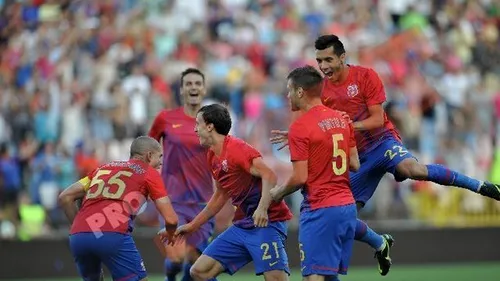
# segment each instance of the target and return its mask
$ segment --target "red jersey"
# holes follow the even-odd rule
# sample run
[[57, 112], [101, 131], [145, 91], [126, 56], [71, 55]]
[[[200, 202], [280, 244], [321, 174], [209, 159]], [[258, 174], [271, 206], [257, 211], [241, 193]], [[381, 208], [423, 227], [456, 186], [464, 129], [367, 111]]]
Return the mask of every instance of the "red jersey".
[[155, 119], [150, 131], [149, 136], [159, 141], [163, 140], [163, 155], [162, 176], [172, 202], [194, 204], [205, 204], [209, 200], [213, 193], [213, 183], [210, 171], [210, 167], [207, 164], [207, 149], [200, 145], [198, 137], [194, 131], [195, 125], [195, 119], [185, 114], [183, 107], [169, 111], [165, 110], [160, 112]]
[[[322, 95], [322, 100], [323, 104], [335, 110], [346, 112], [353, 121], [362, 121], [370, 116], [368, 109], [369, 106], [381, 104], [386, 101], [386, 96], [383, 84], [374, 70], [365, 67], [349, 65], [349, 73], [347, 79], [341, 84], [336, 85], [330, 82], [328, 78], [324, 79]], [[387, 117], [384, 111], [384, 126], [372, 130], [358, 131], [355, 132], [357, 147], [360, 154], [368, 152], [379, 145], [382, 139], [393, 137], [400, 141], [401, 140], [399, 134], [392, 123]]]
[[[238, 207], [233, 223], [238, 226], [244, 228], [253, 228], [254, 225], [252, 217], [261, 199], [262, 187], [262, 183], [261, 178], [253, 176], [250, 172], [253, 160], [262, 155], [254, 148], [242, 140], [231, 136], [226, 136], [224, 142], [222, 151], [220, 156], [216, 156], [212, 150], [208, 150], [208, 160], [211, 167], [213, 178], [217, 180], [223, 190], [230, 196], [233, 206]], [[268, 217], [270, 222], [286, 221], [292, 218], [292, 214], [286, 204], [283, 201], [279, 203], [272, 202], [268, 210]]]
[[116, 161], [103, 165], [92, 172], [85, 178], [79, 181], [85, 185], [87, 193], [83, 200], [81, 208], [78, 212], [72, 225], [70, 232], [72, 234], [84, 232], [92, 232], [96, 233], [107, 232], [130, 233], [133, 229], [133, 221], [139, 209], [146, 201], [148, 197], [155, 200], [168, 196], [159, 173], [145, 162], [138, 160], [130, 160], [128, 161]]
[[319, 105], [312, 108], [301, 116], [289, 128], [289, 147], [292, 161], [301, 161], [308, 160], [308, 177], [302, 192], [305, 197], [300, 211], [317, 209], [327, 207], [348, 205], [355, 202], [350, 189], [349, 176], [349, 154], [351, 148], [356, 146], [353, 127], [347, 120], [343, 118], [340, 112], [330, 109], [323, 105]]

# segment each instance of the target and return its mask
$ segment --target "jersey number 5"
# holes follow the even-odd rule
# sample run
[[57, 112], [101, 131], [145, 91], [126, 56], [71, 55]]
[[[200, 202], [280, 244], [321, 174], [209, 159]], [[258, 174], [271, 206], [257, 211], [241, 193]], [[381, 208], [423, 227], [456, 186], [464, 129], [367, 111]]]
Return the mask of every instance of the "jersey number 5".
[[332, 162], [333, 171], [335, 175], [339, 176], [344, 174], [347, 170], [347, 155], [345, 151], [343, 149], [339, 148], [339, 142], [344, 140], [344, 138], [342, 134], [333, 134], [332, 136], [333, 148], [333, 157], [335, 158], [340, 157], [341, 161], [341, 163], [340, 167], [337, 167], [337, 162], [335, 161]]
[[[87, 193], [86, 198], [90, 199], [98, 197], [100, 195], [105, 198], [110, 199], [117, 199], [121, 198], [124, 192], [126, 187], [125, 182], [119, 177], [131, 177], [134, 173], [127, 171], [119, 171], [108, 179], [109, 180], [105, 181], [100, 177], [113, 173], [109, 170], [99, 170], [93, 178], [91, 182], [89, 191]], [[110, 189], [111, 185], [116, 185], [117, 187], [116, 191], [112, 192]], [[97, 189], [93, 192], [90, 191], [91, 188], [97, 184]]]

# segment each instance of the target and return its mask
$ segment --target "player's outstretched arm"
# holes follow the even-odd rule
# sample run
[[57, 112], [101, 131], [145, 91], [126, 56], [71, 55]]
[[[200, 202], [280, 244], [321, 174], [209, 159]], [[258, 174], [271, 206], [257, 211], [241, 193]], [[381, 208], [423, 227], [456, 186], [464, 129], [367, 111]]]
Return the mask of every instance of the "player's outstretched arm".
[[250, 173], [254, 176], [262, 178], [262, 192], [260, 201], [256, 210], [253, 215], [254, 223], [257, 227], [266, 227], [268, 223], [268, 214], [267, 216], [268, 209], [272, 201], [271, 193], [270, 192], [273, 187], [276, 186], [277, 178], [274, 172], [266, 165], [261, 157], [257, 157], [252, 160], [252, 164], [250, 168]]
[[286, 196], [295, 192], [301, 188], [306, 182], [308, 177], [308, 160], [302, 160], [298, 161], [292, 161], [293, 171], [291, 176], [284, 185], [272, 189], [272, 196], [275, 201], [280, 201]]
[[216, 189], [214, 193], [205, 207], [191, 222], [185, 225], [179, 227], [176, 232], [176, 235], [183, 235], [188, 234], [195, 231], [217, 214], [223, 207], [229, 198], [227, 194], [223, 191], [218, 182], [216, 184]]
[[178, 225], [178, 217], [175, 211], [174, 210], [170, 200], [168, 196], [166, 196], [161, 198], [154, 200], [155, 207], [163, 218], [165, 222], [165, 229], [175, 231]]
[[74, 183], [64, 190], [58, 197], [59, 203], [70, 223], [73, 223], [73, 221], [76, 216], [78, 209], [76, 205], [76, 201], [84, 197], [90, 185], [90, 180], [87, 176]]

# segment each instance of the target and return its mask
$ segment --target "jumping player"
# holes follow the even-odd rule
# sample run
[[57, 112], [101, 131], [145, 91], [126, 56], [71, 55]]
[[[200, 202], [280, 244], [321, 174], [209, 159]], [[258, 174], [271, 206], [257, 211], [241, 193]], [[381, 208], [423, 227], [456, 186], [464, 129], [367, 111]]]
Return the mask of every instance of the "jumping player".
[[260, 153], [248, 144], [239, 139], [228, 135], [231, 125], [231, 119], [228, 111], [223, 105], [213, 104], [201, 108], [197, 114], [195, 130], [199, 137], [200, 144], [209, 148], [208, 159], [212, 174], [217, 183], [216, 191], [204, 209], [196, 217], [193, 221], [178, 228], [176, 234], [182, 236], [194, 232], [216, 214], [229, 198], [233, 205], [238, 208], [233, 225], [212, 241], [191, 269], [191, 275], [196, 280], [211, 280], [224, 271], [232, 275], [249, 262], [253, 261], [255, 265], [255, 271], [257, 275], [264, 275], [265, 280], [287, 280], [289, 272], [287, 255], [285, 251], [284, 244], [287, 235], [286, 222], [293, 216], [284, 202], [278, 203], [271, 202], [270, 189], [276, 184], [276, 176], [263, 161]]
[[[183, 99], [183, 106], [177, 109], [161, 111], [156, 117], [148, 135], [159, 141], [163, 141], [164, 154], [162, 175], [174, 208], [179, 217], [179, 224], [185, 224], [193, 220], [196, 215], [203, 209], [213, 193], [213, 182], [207, 160], [207, 149], [201, 146], [194, 131], [196, 114], [200, 107], [206, 92], [204, 75], [199, 69], [187, 68], [181, 75], [181, 95]], [[165, 263], [167, 281], [174, 281], [177, 274], [182, 270], [184, 274], [183, 281], [192, 280], [189, 273], [190, 267], [206, 247], [214, 229], [214, 220], [209, 220], [195, 232], [188, 236], [185, 243], [178, 243], [173, 246], [166, 246], [167, 257]]]
[[[334, 35], [322, 35], [315, 41], [316, 59], [320, 69], [325, 76], [323, 85], [322, 98], [323, 104], [333, 109], [340, 110], [346, 112], [352, 120], [361, 163], [360, 171], [351, 174], [351, 188], [359, 210], [370, 199], [384, 174], [388, 172], [394, 174], [396, 181], [403, 181], [407, 179], [431, 181], [446, 186], [457, 186], [500, 201], [500, 186], [468, 177], [441, 165], [433, 164], [425, 165], [421, 163], [405, 148], [397, 131], [394, 126], [388, 119], [382, 105], [387, 100], [383, 84], [376, 72], [368, 68], [346, 64], [346, 53], [342, 42]], [[393, 240], [389, 234], [379, 235], [372, 230], [363, 222], [359, 220], [356, 227], [356, 239], [365, 242], [375, 249], [380, 273], [385, 276], [390, 269], [391, 263], [389, 253]], [[287, 133], [280, 131], [273, 131], [278, 136], [272, 139], [273, 143], [285, 142]]]
[[301, 255], [301, 271], [306, 281], [338, 280], [337, 275], [347, 273], [350, 258], [354, 239], [357, 212], [354, 198], [350, 190], [349, 177], [349, 170], [354, 171], [358, 170], [360, 165], [354, 137], [354, 131], [348, 119], [344, 118], [342, 113], [326, 107], [321, 103], [322, 75], [313, 66], [306, 66], [292, 70], [288, 76], [288, 96], [293, 111], [303, 111], [302, 115], [294, 121], [289, 130], [289, 145], [293, 170], [292, 175], [283, 186], [272, 188], [271, 193], [274, 200], [281, 201], [283, 197], [302, 188], [302, 193], [304, 197], [301, 208], [299, 231], [299, 243]]
[[[130, 234], [133, 229], [133, 221], [140, 207], [146, 202], [146, 198], [150, 196], [164, 220], [166, 231], [158, 233], [171, 243], [174, 242], [174, 233], [177, 226], [178, 219], [172, 207], [159, 173], [155, 170], [161, 166], [162, 149], [159, 143], [150, 137], [142, 136], [134, 140], [130, 149], [130, 161], [114, 161], [97, 168], [86, 177], [73, 184], [60, 194], [59, 201], [67, 217], [72, 224], [70, 232], [70, 248], [82, 278], [87, 281], [100, 280], [102, 271], [101, 262], [111, 271], [113, 280], [122, 280], [126, 281], [147, 280], [146, 270], [142, 259]], [[77, 211], [75, 200], [83, 199], [81, 209]]]

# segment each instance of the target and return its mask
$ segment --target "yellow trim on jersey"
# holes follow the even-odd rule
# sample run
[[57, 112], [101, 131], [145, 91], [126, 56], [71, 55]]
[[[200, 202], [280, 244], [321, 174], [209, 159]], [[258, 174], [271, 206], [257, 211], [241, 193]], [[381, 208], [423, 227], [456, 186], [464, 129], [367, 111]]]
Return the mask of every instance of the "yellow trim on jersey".
[[90, 183], [91, 181], [89, 177], [87, 176], [83, 178], [78, 181], [82, 186], [83, 184], [84, 191], [88, 191], [90, 187]]

